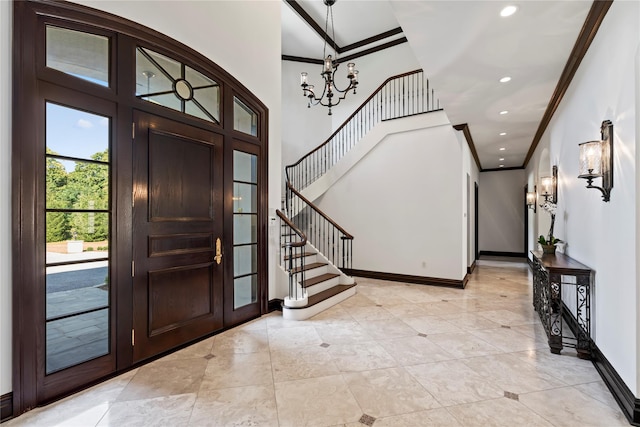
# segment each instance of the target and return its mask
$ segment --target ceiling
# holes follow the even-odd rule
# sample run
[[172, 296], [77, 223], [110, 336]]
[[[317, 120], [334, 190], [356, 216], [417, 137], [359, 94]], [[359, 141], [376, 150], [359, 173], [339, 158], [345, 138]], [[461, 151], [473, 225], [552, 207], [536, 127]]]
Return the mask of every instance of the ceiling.
[[[338, 0], [333, 7], [336, 43], [342, 48], [372, 38], [376, 40], [341, 54], [341, 56], [355, 54], [369, 48], [405, 37], [440, 100], [453, 125], [467, 123], [482, 169], [522, 167], [530, 147], [574, 45], [591, 7], [591, 1], [492, 1]], [[321, 0], [296, 0], [282, 3], [282, 56], [321, 59], [323, 55], [322, 37], [300, 16], [306, 14], [324, 30], [326, 7]], [[500, 17], [500, 10], [507, 5], [517, 5], [517, 12], [509, 17]], [[509, 82], [499, 83], [504, 76], [512, 77]], [[395, 33], [377, 40], [376, 35]]]

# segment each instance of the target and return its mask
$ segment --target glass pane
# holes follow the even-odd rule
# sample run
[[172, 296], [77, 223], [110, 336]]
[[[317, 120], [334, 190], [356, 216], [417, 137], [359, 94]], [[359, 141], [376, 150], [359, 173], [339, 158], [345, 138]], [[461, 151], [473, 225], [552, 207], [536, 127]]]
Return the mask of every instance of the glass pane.
[[110, 136], [110, 118], [51, 103], [46, 103], [46, 145], [47, 153], [85, 159], [108, 161], [108, 152]]
[[240, 244], [253, 243], [257, 243], [257, 216], [252, 214], [234, 214], [234, 245]]
[[109, 41], [107, 37], [47, 25], [46, 30], [46, 66], [94, 83], [104, 86], [109, 86]]
[[194, 97], [203, 108], [219, 122], [220, 117], [219, 110], [219, 87], [218, 83], [195, 70], [185, 66], [186, 70], [185, 79], [187, 80], [194, 90]]
[[[164, 92], [173, 93], [173, 84], [174, 78], [171, 78], [162, 72], [158, 65], [162, 66], [163, 62], [157, 65], [148, 59], [142, 52], [141, 48], [136, 49], [136, 95], [145, 95], [151, 93], [160, 93]], [[171, 70], [175, 71], [175, 61], [174, 64], [167, 65]], [[180, 77], [178, 68], [178, 73], [175, 78]], [[153, 56], [154, 60], [157, 57]]]
[[185, 104], [185, 113], [208, 121], [213, 121], [203, 110], [202, 108], [201, 108], [192, 101], [187, 101]]
[[146, 97], [144, 99], [150, 102], [179, 111], [182, 111], [182, 104], [181, 100], [176, 97], [174, 93], [168, 93], [170, 94], [161, 95]]
[[238, 246], [234, 246], [234, 277], [235, 277], [252, 273], [257, 273], [257, 245]]
[[234, 185], [234, 193], [233, 197], [234, 205], [234, 213], [257, 213], [257, 185], [253, 184], [236, 183]]
[[240, 181], [253, 183], [257, 183], [257, 156], [255, 155], [239, 151], [234, 151], [234, 181]]
[[108, 308], [97, 311], [53, 321], [47, 322], [46, 327], [46, 373], [48, 374], [109, 353], [109, 317]]
[[[109, 202], [109, 165], [61, 160], [54, 158], [46, 157], [46, 209], [78, 209], [107, 210]], [[108, 156], [105, 151], [104, 156]], [[96, 157], [102, 158], [98, 154]]]
[[[180, 78], [182, 78], [181, 63], [156, 52], [144, 48], [138, 47], [136, 54], [137, 61], [136, 66], [137, 83], [142, 79], [146, 85], [146, 79], [143, 73], [145, 71], [144, 67], [154, 66], [151, 70], [157, 75], [161, 74], [172, 82]], [[138, 63], [138, 58], [145, 58], [145, 62]], [[144, 54], [148, 55], [148, 59]]]
[[[87, 263], [48, 267], [46, 269], [46, 318], [50, 319], [71, 314], [108, 306], [109, 302], [108, 288], [109, 284], [108, 261], [100, 261]], [[108, 255], [104, 251], [103, 256]]]
[[81, 219], [87, 223], [93, 222], [94, 229], [107, 229], [108, 225], [106, 222], [108, 218], [108, 213], [76, 213], [46, 212], [46, 263], [74, 262], [84, 260], [107, 258], [109, 249], [108, 231], [104, 233], [93, 233], [101, 238], [101, 234], [106, 234], [106, 236], [97, 240], [83, 239], [88, 234], [83, 234], [77, 226]]
[[238, 99], [234, 97], [234, 129], [257, 137], [257, 115], [251, 109]]
[[257, 275], [252, 275], [234, 279], [234, 309], [253, 303], [257, 302]]

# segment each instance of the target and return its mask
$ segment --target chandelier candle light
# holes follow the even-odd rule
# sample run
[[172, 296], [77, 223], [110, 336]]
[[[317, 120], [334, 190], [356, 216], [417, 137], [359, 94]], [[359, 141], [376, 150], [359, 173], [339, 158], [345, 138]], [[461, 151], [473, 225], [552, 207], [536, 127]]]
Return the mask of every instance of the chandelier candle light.
[[[335, 31], [333, 21], [333, 16], [332, 7], [337, 0], [322, 0], [327, 7], [325, 30], [325, 35], [323, 55], [324, 59], [321, 76], [324, 80], [324, 85], [322, 93], [318, 98], [314, 90], [315, 86], [308, 83], [308, 73], [304, 72], [301, 73], [301, 86], [303, 90], [303, 96], [308, 97], [308, 108], [319, 104], [328, 107], [328, 115], [332, 115], [332, 107], [338, 105], [346, 96], [351, 89], [356, 93], [356, 88], [358, 84], [358, 71], [354, 69], [355, 63], [347, 63], [347, 76], [349, 83], [345, 89], [339, 89], [335, 83], [335, 75], [339, 65], [337, 50], [334, 47], [334, 56], [327, 54], [327, 45], [329, 18], [331, 18], [331, 24], [332, 38], [335, 42]], [[337, 100], [333, 99], [337, 96]]]

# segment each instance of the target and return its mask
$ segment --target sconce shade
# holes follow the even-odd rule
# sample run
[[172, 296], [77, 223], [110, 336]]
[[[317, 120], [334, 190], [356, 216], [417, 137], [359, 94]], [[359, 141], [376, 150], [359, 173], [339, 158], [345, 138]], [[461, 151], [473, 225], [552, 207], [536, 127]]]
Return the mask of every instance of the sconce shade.
[[529, 206], [535, 205], [536, 201], [536, 193], [534, 192], [527, 192], [526, 195], [526, 204]]
[[[604, 120], [601, 125], [601, 140], [597, 141], [591, 141], [579, 144], [579, 178], [587, 180], [587, 188], [593, 188], [599, 190], [602, 194], [602, 200], [609, 203], [614, 178], [613, 123], [608, 120]], [[602, 177], [602, 186], [593, 185], [593, 179]]]
[[542, 187], [541, 192], [543, 195], [548, 196], [553, 194], [553, 192], [554, 184], [553, 186], [554, 178], [551, 176], [545, 176], [547, 177], [542, 177], [540, 180], [540, 186]]
[[579, 178], [596, 178], [602, 176], [602, 158], [603, 152], [601, 139], [596, 141], [590, 141], [579, 144]]

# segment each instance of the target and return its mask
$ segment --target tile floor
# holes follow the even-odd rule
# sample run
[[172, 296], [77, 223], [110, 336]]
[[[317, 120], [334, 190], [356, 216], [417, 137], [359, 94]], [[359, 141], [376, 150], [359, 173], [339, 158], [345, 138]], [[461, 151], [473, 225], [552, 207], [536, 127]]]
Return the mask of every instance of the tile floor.
[[542, 328], [531, 303], [531, 280], [526, 263], [480, 261], [465, 291], [358, 278], [358, 295], [305, 322], [286, 321], [276, 312], [196, 344], [61, 401], [30, 412], [6, 423], [6, 427], [24, 426], [376, 426], [606, 426], [629, 425], [590, 362], [578, 359], [570, 349], [559, 356], [550, 354]]

